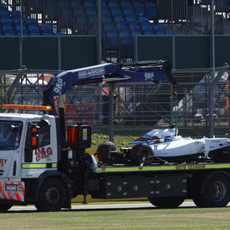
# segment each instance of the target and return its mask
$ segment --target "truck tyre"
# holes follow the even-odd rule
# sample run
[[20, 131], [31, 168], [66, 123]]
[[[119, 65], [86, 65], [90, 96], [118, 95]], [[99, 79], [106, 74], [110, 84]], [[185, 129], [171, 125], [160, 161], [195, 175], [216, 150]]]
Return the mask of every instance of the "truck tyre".
[[150, 203], [158, 208], [176, 208], [181, 205], [184, 201], [185, 198], [183, 197], [162, 197], [158, 198], [154, 197], [149, 197], [149, 199]]
[[193, 200], [197, 207], [225, 207], [228, 203], [230, 200], [230, 196], [229, 192], [230, 188], [230, 182], [228, 178], [224, 175], [219, 174], [211, 177], [208, 181], [203, 181], [205, 182], [203, 192], [197, 193], [193, 196]]
[[39, 192], [37, 201], [35, 203], [36, 208], [40, 211], [60, 211], [62, 207], [64, 207], [66, 199], [66, 189], [63, 183], [60, 179], [56, 178], [50, 178], [46, 180], [45, 180], [41, 186]]
[[0, 212], [5, 212], [9, 210], [13, 205], [12, 204], [8, 204], [4, 203], [5, 204], [1, 203], [0, 206]]

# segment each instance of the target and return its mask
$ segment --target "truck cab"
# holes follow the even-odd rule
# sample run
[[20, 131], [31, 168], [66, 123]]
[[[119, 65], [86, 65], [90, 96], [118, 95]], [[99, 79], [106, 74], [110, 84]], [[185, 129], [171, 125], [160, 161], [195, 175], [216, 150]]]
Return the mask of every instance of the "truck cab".
[[28, 186], [29, 189], [25, 190], [25, 187], [30, 184], [35, 184], [41, 176], [50, 172], [54, 172], [57, 170], [58, 156], [60, 152], [58, 140], [57, 119], [55, 116], [45, 114], [7, 113], [2, 113], [0, 117], [0, 194], [0, 202], [14, 204], [26, 202], [27, 203], [35, 199], [32, 194], [33, 186]]

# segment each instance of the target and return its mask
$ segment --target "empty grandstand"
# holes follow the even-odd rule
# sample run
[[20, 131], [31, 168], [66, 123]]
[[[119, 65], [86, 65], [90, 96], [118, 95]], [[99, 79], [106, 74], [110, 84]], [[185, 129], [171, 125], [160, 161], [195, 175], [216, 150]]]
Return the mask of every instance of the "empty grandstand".
[[[139, 35], [153, 35], [158, 36], [167, 35], [174, 36], [184, 34], [210, 34], [211, 30], [211, 0], [128, 0], [115, 0], [111, 1], [107, 0], [48, 0], [1, 0], [0, 9], [0, 36], [37, 36], [68, 35], [96, 35], [98, 32], [98, 20], [100, 20], [102, 44], [102, 49], [104, 56], [112, 51], [123, 57], [133, 57], [135, 37]], [[230, 0], [215, 0], [215, 23], [216, 33], [221, 34], [229, 33]], [[100, 9], [97, 7], [100, 2]]]

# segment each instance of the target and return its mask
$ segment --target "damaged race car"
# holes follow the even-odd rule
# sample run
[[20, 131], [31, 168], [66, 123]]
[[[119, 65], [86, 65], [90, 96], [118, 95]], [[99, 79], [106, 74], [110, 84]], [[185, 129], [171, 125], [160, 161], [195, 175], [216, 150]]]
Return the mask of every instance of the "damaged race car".
[[104, 142], [99, 145], [96, 153], [99, 163], [106, 165], [124, 164], [133, 165], [140, 165], [158, 163], [186, 163], [196, 161], [230, 162], [230, 138], [206, 138], [194, 139], [190, 137], [183, 137], [178, 134], [178, 129], [174, 127], [162, 129], [153, 129], [152, 131], [148, 132], [131, 142], [134, 146], [131, 148], [123, 148], [119, 151], [117, 151], [115, 145], [111, 142]]
[[169, 128], [161, 129], [154, 129], [131, 142], [134, 146], [132, 149], [132, 159], [137, 162], [151, 161], [155, 160], [171, 162], [189, 162], [200, 159], [204, 160], [211, 160], [215, 162], [223, 162], [230, 161], [230, 138], [208, 138], [206, 137], [198, 139], [194, 139], [190, 137], [183, 137], [178, 134], [178, 129], [174, 127]]

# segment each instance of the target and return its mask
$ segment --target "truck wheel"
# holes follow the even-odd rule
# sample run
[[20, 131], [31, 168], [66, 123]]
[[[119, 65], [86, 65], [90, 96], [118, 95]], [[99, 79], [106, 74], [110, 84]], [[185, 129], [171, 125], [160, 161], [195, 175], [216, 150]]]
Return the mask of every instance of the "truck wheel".
[[158, 208], [176, 208], [181, 205], [184, 201], [185, 198], [183, 197], [162, 197], [158, 198], [154, 197], [149, 197], [149, 199], [150, 203]]
[[40, 188], [37, 201], [35, 203], [36, 208], [40, 211], [60, 211], [62, 207], [64, 207], [66, 199], [66, 190], [63, 183], [57, 178], [51, 178], [44, 181]]
[[0, 206], [0, 212], [5, 212], [9, 210], [13, 205], [11, 204], [7, 204], [3, 203], [5, 204], [1, 203]]
[[198, 193], [194, 195], [193, 200], [197, 207], [225, 207], [228, 203], [230, 200], [230, 196], [229, 192], [230, 186], [230, 182], [228, 178], [224, 175], [218, 174], [220, 175], [214, 175], [210, 180], [209, 179], [205, 185], [203, 193]]

